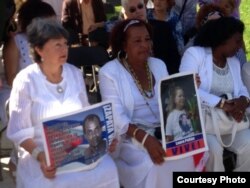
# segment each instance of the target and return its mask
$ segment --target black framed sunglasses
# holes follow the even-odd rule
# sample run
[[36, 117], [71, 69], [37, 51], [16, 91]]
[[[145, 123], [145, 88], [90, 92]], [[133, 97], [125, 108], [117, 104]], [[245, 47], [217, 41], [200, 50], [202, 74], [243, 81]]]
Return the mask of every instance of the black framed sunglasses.
[[130, 13], [134, 13], [137, 9], [141, 9], [145, 6], [141, 3], [140, 3], [135, 7], [130, 7], [129, 10]]

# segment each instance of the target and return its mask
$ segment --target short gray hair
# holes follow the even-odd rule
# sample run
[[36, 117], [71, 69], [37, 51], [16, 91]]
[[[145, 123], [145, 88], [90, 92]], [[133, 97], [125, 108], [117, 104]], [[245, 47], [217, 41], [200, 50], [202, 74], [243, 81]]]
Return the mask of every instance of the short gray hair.
[[42, 48], [48, 40], [53, 39], [57, 39], [62, 37], [68, 40], [69, 35], [65, 28], [61, 25], [62, 24], [55, 19], [57, 18], [35, 18], [28, 27], [27, 30], [27, 34], [28, 40], [30, 44], [32, 54], [34, 59], [36, 63], [41, 63], [41, 58], [39, 54], [35, 51], [35, 47]]
[[[127, 7], [129, 2], [134, 0], [121, 0], [121, 4], [125, 11], [126, 11], [126, 8], [129, 8]], [[139, 0], [143, 3], [144, 5], [144, 1], [143, 0]]]

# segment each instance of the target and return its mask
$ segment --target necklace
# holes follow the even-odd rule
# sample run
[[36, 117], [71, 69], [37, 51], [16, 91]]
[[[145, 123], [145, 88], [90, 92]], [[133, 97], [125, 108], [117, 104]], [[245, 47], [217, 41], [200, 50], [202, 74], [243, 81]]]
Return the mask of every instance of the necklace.
[[60, 92], [60, 94], [64, 92], [64, 90], [62, 86], [58, 85], [57, 85], [56, 89], [59, 94]]
[[152, 98], [154, 96], [153, 79], [152, 73], [150, 72], [149, 67], [147, 62], [146, 65], [147, 77], [148, 79], [149, 89], [148, 91], [143, 89], [143, 88], [132, 67], [128, 64], [126, 60], [124, 60], [124, 63], [125, 67], [130, 73], [131, 74], [136, 85], [142, 95], [147, 98]]
[[124, 60], [124, 64], [125, 68], [129, 71], [132, 76], [135, 83], [138, 89], [143, 97], [144, 100], [146, 104], [149, 108], [151, 112], [156, 119], [158, 119], [157, 115], [156, 114], [153, 110], [148, 102], [148, 100], [146, 99], [152, 98], [154, 95], [153, 81], [152, 74], [149, 69], [148, 63], [146, 63], [147, 74], [150, 84], [150, 91], [147, 91], [143, 90], [143, 89], [138, 79], [137, 78], [135, 73], [131, 66], [128, 64], [126, 60]]

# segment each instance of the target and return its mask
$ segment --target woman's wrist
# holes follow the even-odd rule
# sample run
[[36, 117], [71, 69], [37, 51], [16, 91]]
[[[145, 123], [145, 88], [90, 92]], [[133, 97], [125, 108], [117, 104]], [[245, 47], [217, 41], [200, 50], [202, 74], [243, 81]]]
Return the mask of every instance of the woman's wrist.
[[137, 127], [135, 127], [132, 133], [133, 138], [140, 142], [144, 147], [144, 145], [149, 135], [148, 133], [141, 129]]
[[133, 137], [136, 138], [136, 136], [137, 132], [141, 129], [137, 127], [136, 127], [133, 132]]
[[32, 150], [31, 155], [35, 160], [39, 160], [38, 159], [39, 154], [43, 151], [38, 147], [36, 147]]
[[250, 101], [250, 99], [249, 98], [245, 96], [245, 100], [246, 100], [247, 107], [249, 107]]
[[149, 135], [150, 134], [146, 133], [143, 138], [141, 144], [144, 146], [147, 139]]
[[225, 105], [226, 99], [222, 98], [219, 104], [219, 108], [222, 109], [223, 109], [224, 105]]

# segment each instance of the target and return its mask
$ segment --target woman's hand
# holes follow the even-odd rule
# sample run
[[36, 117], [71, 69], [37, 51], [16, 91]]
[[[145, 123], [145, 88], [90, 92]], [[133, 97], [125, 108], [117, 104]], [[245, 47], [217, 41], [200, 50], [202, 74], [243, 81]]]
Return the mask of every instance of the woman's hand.
[[150, 156], [152, 161], [156, 164], [162, 164], [164, 161], [164, 157], [166, 157], [166, 154], [163, 148], [162, 149], [162, 144], [154, 137], [150, 135], [149, 135], [146, 140], [144, 144], [144, 146], [147, 150]]
[[43, 152], [41, 152], [39, 153], [37, 158], [40, 164], [40, 167], [43, 173], [46, 178], [51, 179], [55, 177], [56, 172], [56, 168], [52, 166], [47, 166], [46, 162], [45, 153]]
[[116, 147], [118, 143], [118, 139], [116, 138], [114, 138], [111, 143], [108, 149], [109, 152], [111, 153], [115, 151], [116, 149]]
[[244, 117], [246, 108], [248, 107], [247, 102], [245, 98], [246, 97], [240, 97], [238, 98], [237, 98], [229, 100], [226, 101], [224, 106], [223, 109], [226, 112], [230, 115], [238, 122], [242, 121], [242, 120]]
[[103, 22], [99, 22], [95, 23], [89, 26], [88, 31], [89, 32], [91, 32], [97, 29], [98, 28], [104, 27], [105, 25], [105, 23]]

